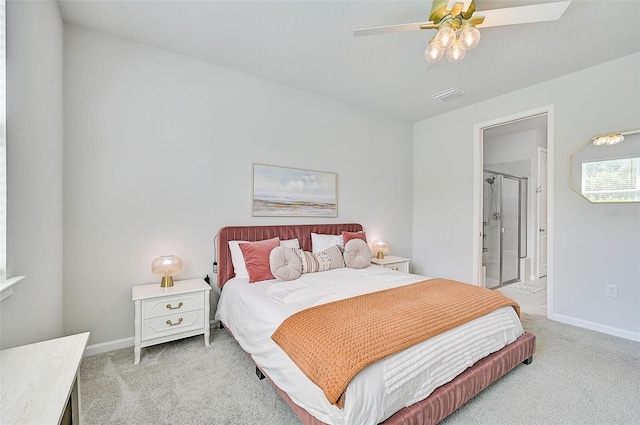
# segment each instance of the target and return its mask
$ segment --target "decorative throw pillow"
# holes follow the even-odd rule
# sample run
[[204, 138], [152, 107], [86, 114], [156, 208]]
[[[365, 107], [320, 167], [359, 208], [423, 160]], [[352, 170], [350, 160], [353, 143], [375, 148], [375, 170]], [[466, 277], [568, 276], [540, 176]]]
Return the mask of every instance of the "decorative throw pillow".
[[366, 242], [357, 238], [348, 241], [345, 245], [344, 260], [347, 267], [357, 269], [367, 268], [371, 263], [371, 252]]
[[280, 242], [280, 246], [289, 247], [289, 248], [300, 249], [298, 237], [293, 239], [285, 240], [281, 240]]
[[342, 231], [343, 240], [344, 240], [345, 247], [346, 249], [346, 245], [350, 240], [355, 239], [360, 239], [364, 241], [366, 243], [367, 239], [366, 238], [366, 233], [364, 232], [350, 232]]
[[270, 254], [269, 257], [270, 270], [275, 278], [281, 281], [288, 281], [297, 279], [301, 276], [302, 270], [302, 264], [297, 252], [296, 249], [283, 246], [280, 246], [273, 249]]
[[269, 256], [272, 249], [279, 246], [280, 241], [278, 237], [271, 239], [253, 242], [241, 243], [239, 245], [243, 255], [249, 278], [249, 282], [253, 283], [266, 280], [275, 279], [270, 270]]
[[231, 258], [235, 273], [235, 277], [240, 278], [249, 278], [244, 259], [242, 252], [238, 244], [247, 243], [247, 241], [229, 241], [228, 243], [231, 255]]
[[301, 261], [302, 267], [302, 273], [308, 273], [324, 271], [344, 267], [344, 261], [341, 249], [338, 246], [334, 245], [318, 253], [313, 253], [299, 249], [297, 251]]
[[332, 246], [336, 245], [342, 248], [344, 247], [344, 241], [342, 235], [331, 235], [311, 233], [312, 245], [312, 252], [317, 253], [321, 252], [327, 249]]

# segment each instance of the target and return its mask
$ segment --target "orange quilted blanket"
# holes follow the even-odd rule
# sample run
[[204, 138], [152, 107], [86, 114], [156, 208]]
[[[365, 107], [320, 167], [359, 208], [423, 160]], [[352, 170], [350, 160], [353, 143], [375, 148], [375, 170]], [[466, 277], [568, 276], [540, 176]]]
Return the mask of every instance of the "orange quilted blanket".
[[445, 279], [431, 279], [410, 285], [362, 295], [306, 309], [287, 318], [272, 335], [272, 339], [282, 348], [311, 381], [321, 388], [329, 401], [342, 409], [344, 403], [344, 393], [348, 384], [360, 370], [372, 363], [488, 313], [501, 307], [510, 305], [520, 314], [518, 304], [497, 291]]

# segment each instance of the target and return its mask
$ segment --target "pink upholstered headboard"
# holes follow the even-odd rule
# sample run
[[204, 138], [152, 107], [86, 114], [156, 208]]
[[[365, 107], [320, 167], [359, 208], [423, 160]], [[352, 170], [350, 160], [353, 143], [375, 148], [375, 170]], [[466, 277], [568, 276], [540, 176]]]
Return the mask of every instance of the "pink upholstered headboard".
[[256, 241], [278, 237], [282, 240], [298, 238], [301, 248], [307, 251], [312, 251], [311, 237], [311, 233], [339, 235], [342, 231], [355, 232], [364, 230], [360, 224], [350, 223], [348, 224], [321, 224], [299, 225], [255, 226], [243, 226], [225, 227], [220, 229], [217, 234], [216, 246], [218, 267], [217, 278], [217, 287], [222, 288], [227, 281], [236, 275], [235, 274], [231, 258], [228, 242], [233, 240]]

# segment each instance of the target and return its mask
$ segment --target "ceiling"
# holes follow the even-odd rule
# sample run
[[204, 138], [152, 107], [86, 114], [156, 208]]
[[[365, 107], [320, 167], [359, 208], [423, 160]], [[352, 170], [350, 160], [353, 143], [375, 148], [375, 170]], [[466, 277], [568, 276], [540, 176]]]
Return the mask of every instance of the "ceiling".
[[[130, 0], [126, 1], [58, 0], [64, 21], [76, 24], [206, 61], [221, 66], [388, 114], [410, 122], [417, 121], [640, 51], [640, 1], [574, 0], [559, 21], [508, 26], [483, 29], [481, 42], [462, 62], [454, 64], [443, 61], [428, 66], [423, 56], [424, 49], [434, 32], [429, 30], [361, 37], [353, 37], [353, 29], [413, 22], [428, 21], [431, 1], [248, 1]], [[486, 1], [476, 0], [477, 11], [546, 2], [537, 0]], [[467, 94], [444, 102], [432, 99], [431, 95], [455, 86]]]

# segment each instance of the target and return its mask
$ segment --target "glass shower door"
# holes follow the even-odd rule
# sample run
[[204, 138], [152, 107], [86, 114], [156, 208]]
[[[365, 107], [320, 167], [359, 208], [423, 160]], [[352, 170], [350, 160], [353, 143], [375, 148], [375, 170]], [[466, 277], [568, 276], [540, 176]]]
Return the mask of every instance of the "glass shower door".
[[501, 199], [502, 176], [486, 172], [484, 173], [483, 194], [483, 248], [482, 261], [485, 274], [485, 286], [488, 288], [495, 288], [501, 286], [501, 219]]
[[519, 194], [520, 184], [520, 179], [506, 176], [502, 176], [501, 205], [501, 241], [501, 285], [514, 282], [519, 281], [520, 271], [520, 209], [520, 198]]
[[495, 288], [511, 283], [519, 281], [521, 274], [521, 259], [527, 256], [526, 222], [527, 218], [527, 178], [519, 177], [503, 173], [484, 170], [483, 195], [483, 256], [484, 283], [487, 288]]

